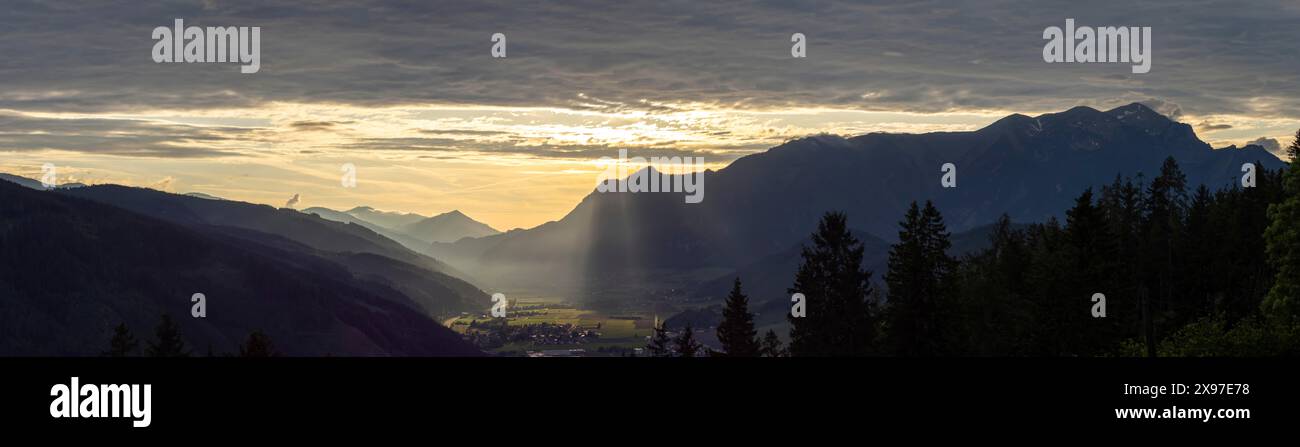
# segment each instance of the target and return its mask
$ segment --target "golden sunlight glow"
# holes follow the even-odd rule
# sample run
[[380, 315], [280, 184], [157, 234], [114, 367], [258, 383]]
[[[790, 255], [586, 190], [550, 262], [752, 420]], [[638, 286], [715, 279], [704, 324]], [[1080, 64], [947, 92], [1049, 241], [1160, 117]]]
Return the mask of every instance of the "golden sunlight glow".
[[[498, 229], [525, 228], [560, 218], [593, 189], [602, 172], [601, 157], [618, 158], [618, 149], [629, 149], [629, 156], [674, 155], [704, 157], [707, 169], [721, 169], [736, 158], [772, 147], [792, 138], [821, 133], [915, 132], [975, 130], [1011, 112], [991, 110], [931, 114], [837, 109], [738, 109], [704, 103], [612, 102], [579, 94], [572, 108], [445, 105], [366, 107], [338, 104], [272, 103], [253, 109], [154, 110], [101, 114], [0, 111], [21, 117], [57, 120], [90, 120], [138, 125], [70, 131], [86, 136], [124, 139], [145, 138], [180, 128], [198, 135], [172, 138], [161, 144], [170, 149], [219, 152], [193, 157], [108, 154], [41, 147], [7, 151], [1, 171], [38, 178], [43, 162], [60, 165], [60, 182], [115, 183], [154, 188], [179, 193], [200, 192], [230, 199], [282, 206], [289, 197], [301, 193], [300, 208], [319, 206], [341, 209], [364, 205], [386, 210], [434, 214], [457, 209]], [[1222, 122], [1231, 126], [1228, 130], [1207, 130], [1205, 140], [1242, 142], [1265, 134], [1283, 138], [1298, 124], [1289, 120], [1270, 121], [1238, 116], [1184, 117], [1187, 122]], [[340, 167], [348, 162], [357, 166], [357, 189], [345, 188], [340, 185]]]

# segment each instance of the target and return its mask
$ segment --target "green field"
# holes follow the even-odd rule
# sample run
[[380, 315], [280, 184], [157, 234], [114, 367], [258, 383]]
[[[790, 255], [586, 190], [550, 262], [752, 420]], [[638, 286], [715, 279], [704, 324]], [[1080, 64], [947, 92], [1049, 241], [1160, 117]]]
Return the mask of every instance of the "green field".
[[[580, 343], [555, 345], [541, 345], [528, 342], [512, 342], [491, 351], [497, 352], [519, 352], [581, 348], [592, 354], [602, 348], [639, 348], [645, 346], [647, 337], [653, 333], [653, 315], [631, 314], [607, 315], [594, 311], [577, 308], [567, 303], [551, 299], [521, 298], [512, 301], [507, 314], [507, 324], [511, 326], [523, 326], [543, 324], [573, 325], [575, 330], [592, 330], [601, 334], [598, 338]], [[450, 320], [448, 326], [457, 332], [463, 334], [470, 330], [469, 326], [471, 322], [487, 323], [496, 320], [485, 314], [475, 315], [466, 315]]]

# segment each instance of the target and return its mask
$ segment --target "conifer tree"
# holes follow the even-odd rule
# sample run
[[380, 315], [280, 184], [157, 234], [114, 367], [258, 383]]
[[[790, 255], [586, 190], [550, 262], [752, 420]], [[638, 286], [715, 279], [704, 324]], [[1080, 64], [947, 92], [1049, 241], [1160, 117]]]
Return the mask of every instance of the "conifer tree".
[[760, 355], [764, 357], [781, 357], [785, 356], [785, 351], [779, 338], [779, 337], [774, 330], [769, 329], [763, 338], [760, 348]]
[[660, 322], [654, 329], [654, 333], [651, 340], [647, 346], [647, 350], [650, 356], [655, 357], [670, 357], [672, 353], [671, 345], [672, 341], [668, 335], [664, 324]]
[[138, 346], [138, 342], [134, 337], [124, 322], [115, 327], [113, 336], [110, 342], [110, 348], [103, 355], [111, 357], [126, 357], [134, 354]]
[[190, 352], [186, 347], [179, 330], [178, 326], [169, 314], [163, 314], [155, 332], [156, 341], [150, 343], [146, 350], [149, 357], [190, 357]]
[[250, 335], [244, 345], [240, 347], [240, 357], [276, 357], [280, 355], [275, 349], [271, 340], [266, 334], [259, 330], [255, 330]]
[[680, 334], [674, 340], [674, 346], [678, 356], [683, 357], [694, 357], [703, 346], [695, 340], [693, 329], [688, 321]]
[[1160, 175], [1153, 179], [1147, 191], [1144, 204], [1146, 214], [1144, 224], [1145, 231], [1143, 269], [1147, 284], [1142, 308], [1144, 339], [1149, 357], [1155, 357], [1158, 329], [1165, 321], [1165, 313], [1173, 302], [1180, 264], [1177, 254], [1177, 246], [1182, 242], [1184, 217], [1187, 205], [1186, 178], [1173, 157], [1168, 157], [1162, 166]]
[[791, 325], [789, 354], [793, 356], [846, 356], [865, 355], [873, 352], [876, 335], [876, 324], [870, 300], [872, 289], [870, 282], [871, 272], [862, 268], [864, 249], [862, 243], [848, 230], [846, 214], [832, 211], [824, 216], [812, 238], [813, 245], [802, 249], [802, 260], [793, 285], [787, 292], [804, 294], [806, 315], [802, 317], [787, 315]]
[[753, 316], [748, 309], [748, 297], [743, 293], [740, 279], [736, 277], [733, 288], [726, 300], [723, 310], [723, 318], [716, 331], [718, 337], [726, 356], [735, 357], [755, 357], [759, 355], [759, 343], [756, 330], [754, 328]]
[[889, 269], [885, 277], [888, 287], [889, 343], [895, 354], [905, 356], [925, 356], [945, 354], [951, 347], [945, 333], [949, 328], [949, 299], [953, 294], [952, 274], [957, 262], [946, 253], [951, 244], [941, 215], [928, 200], [922, 210], [914, 201], [900, 224], [899, 242], [891, 247], [888, 263]]
[[1060, 293], [1046, 298], [1059, 332], [1056, 354], [1073, 355], [1088, 355], [1115, 342], [1115, 331], [1105, 325], [1106, 321], [1094, 321], [1088, 311], [1093, 293], [1109, 292], [1110, 297], [1116, 295], [1112, 286], [1114, 273], [1111, 267], [1116, 258], [1104, 213], [1099, 207], [1094, 206], [1092, 189], [1088, 188], [1076, 198], [1074, 207], [1066, 211], [1065, 241], [1067, 245], [1068, 268], [1059, 273], [1064, 283]]

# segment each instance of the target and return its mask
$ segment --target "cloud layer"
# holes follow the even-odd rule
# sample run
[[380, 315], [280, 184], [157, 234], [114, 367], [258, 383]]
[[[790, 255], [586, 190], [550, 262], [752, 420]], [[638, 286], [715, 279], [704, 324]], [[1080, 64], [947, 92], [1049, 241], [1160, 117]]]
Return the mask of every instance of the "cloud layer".
[[[1084, 102], [1103, 106], [1157, 97], [1196, 115], [1267, 113], [1300, 116], [1300, 63], [1293, 52], [1300, 35], [1300, 6], [1288, 0], [1253, 2], [1188, 2], [894, 1], [862, 3], [811, 1], [518, 2], [505, 0], [466, 2], [272, 2], [165, 2], [151, 6], [133, 2], [16, 2], [0, 18], [5, 94], [0, 94], [0, 108], [75, 112], [253, 106], [272, 101], [382, 105], [436, 103], [656, 111], [655, 105], [701, 101], [728, 107], [820, 107], [929, 112], [978, 109], [1045, 111]], [[1043, 27], [1062, 26], [1068, 16], [1080, 24], [1152, 26], [1154, 37], [1154, 66], [1148, 75], [1133, 75], [1122, 65], [1043, 64], [1041, 57]], [[262, 73], [241, 76], [233, 65], [155, 64], [149, 57], [152, 27], [170, 25], [174, 17], [199, 26], [262, 26]], [[498, 31], [508, 36], [509, 58], [490, 58], [490, 36]], [[808, 58], [789, 58], [791, 32], [808, 36]], [[601, 100], [575, 98], [577, 91]]]
[[[1104, 108], [1139, 101], [1195, 126], [1202, 137], [1219, 147], [1259, 139], [1289, 138], [1300, 121], [1300, 4], [1292, 0], [1231, 1], [913, 1], [832, 2], [819, 0], [665, 1], [8, 1], [0, 15], [0, 150], [12, 159], [59, 155], [65, 163], [94, 163], [105, 177], [132, 170], [114, 159], [212, 160], [215, 164], [183, 164], [190, 171], [167, 171], [133, 179], [137, 185], [166, 179], [169, 188], [223, 181], [219, 193], [280, 204], [287, 195], [302, 192], [303, 197], [330, 198], [310, 181], [334, 182], [335, 161], [391, 169], [397, 179], [412, 159], [442, 162], [437, 173], [439, 191], [484, 191], [475, 181], [491, 177], [503, 198], [519, 193], [513, 179], [496, 179], [497, 172], [462, 170], [461, 162], [489, 162], [515, 176], [540, 172], [579, 179], [566, 182], [565, 192], [581, 194], [589, 185], [589, 162], [626, 146], [647, 153], [702, 155], [715, 166], [783, 140], [816, 132], [853, 134], [974, 129], [1012, 112], [1034, 114], [1083, 105]], [[1044, 64], [1042, 29], [1063, 25], [1067, 17], [1081, 25], [1153, 27], [1153, 66], [1148, 74], [1132, 74], [1128, 64]], [[170, 26], [177, 17], [192, 26], [261, 26], [261, 70], [255, 74], [239, 74], [238, 64], [155, 64], [150, 56], [154, 26]], [[294, 162], [321, 162], [282, 190], [243, 190], [258, 169], [231, 172], [234, 158], [279, 169]], [[792, 32], [807, 35], [807, 59], [789, 57]], [[494, 32], [508, 36], [508, 58], [492, 59], [490, 52]], [[392, 181], [393, 192], [419, 182], [433, 188], [435, 180]], [[539, 220], [492, 222], [502, 228]], [[261, 178], [265, 185], [283, 185], [283, 179]], [[572, 197], [532, 203], [573, 203]]]

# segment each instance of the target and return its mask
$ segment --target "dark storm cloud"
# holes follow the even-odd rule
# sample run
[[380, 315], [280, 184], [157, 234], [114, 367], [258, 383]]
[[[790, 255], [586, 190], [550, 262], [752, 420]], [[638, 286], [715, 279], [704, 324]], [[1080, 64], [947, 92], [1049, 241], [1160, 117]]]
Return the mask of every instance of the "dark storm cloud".
[[[285, 101], [388, 105], [434, 102], [491, 105], [554, 106], [598, 111], [667, 110], [664, 102], [697, 101], [724, 106], [819, 106], [927, 112], [981, 108], [1048, 112], [1081, 103], [1104, 107], [1134, 101], [1178, 105], [1170, 113], [1206, 114], [1229, 113], [1300, 117], [1300, 60], [1293, 53], [1300, 36], [1300, 5], [1293, 1], [1152, 1], [1055, 2], [998, 0], [974, 2], [928, 1], [836, 2], [817, 1], [653, 2], [583, 1], [290, 2], [281, 0], [238, 2], [198, 1], [7, 2], [0, 26], [0, 108], [33, 111], [118, 111], [151, 108], [198, 109]], [[170, 25], [175, 17], [199, 26], [262, 26], [261, 72], [244, 76], [234, 64], [154, 64], [150, 58], [152, 27]], [[1127, 64], [1046, 64], [1041, 59], [1043, 28], [1062, 25], [1069, 16], [1081, 25], [1153, 27], [1154, 57], [1150, 74], [1132, 75]], [[490, 36], [497, 31], [508, 35], [508, 58], [490, 58]], [[790, 35], [796, 31], [808, 36], [808, 58], [790, 58]]]

